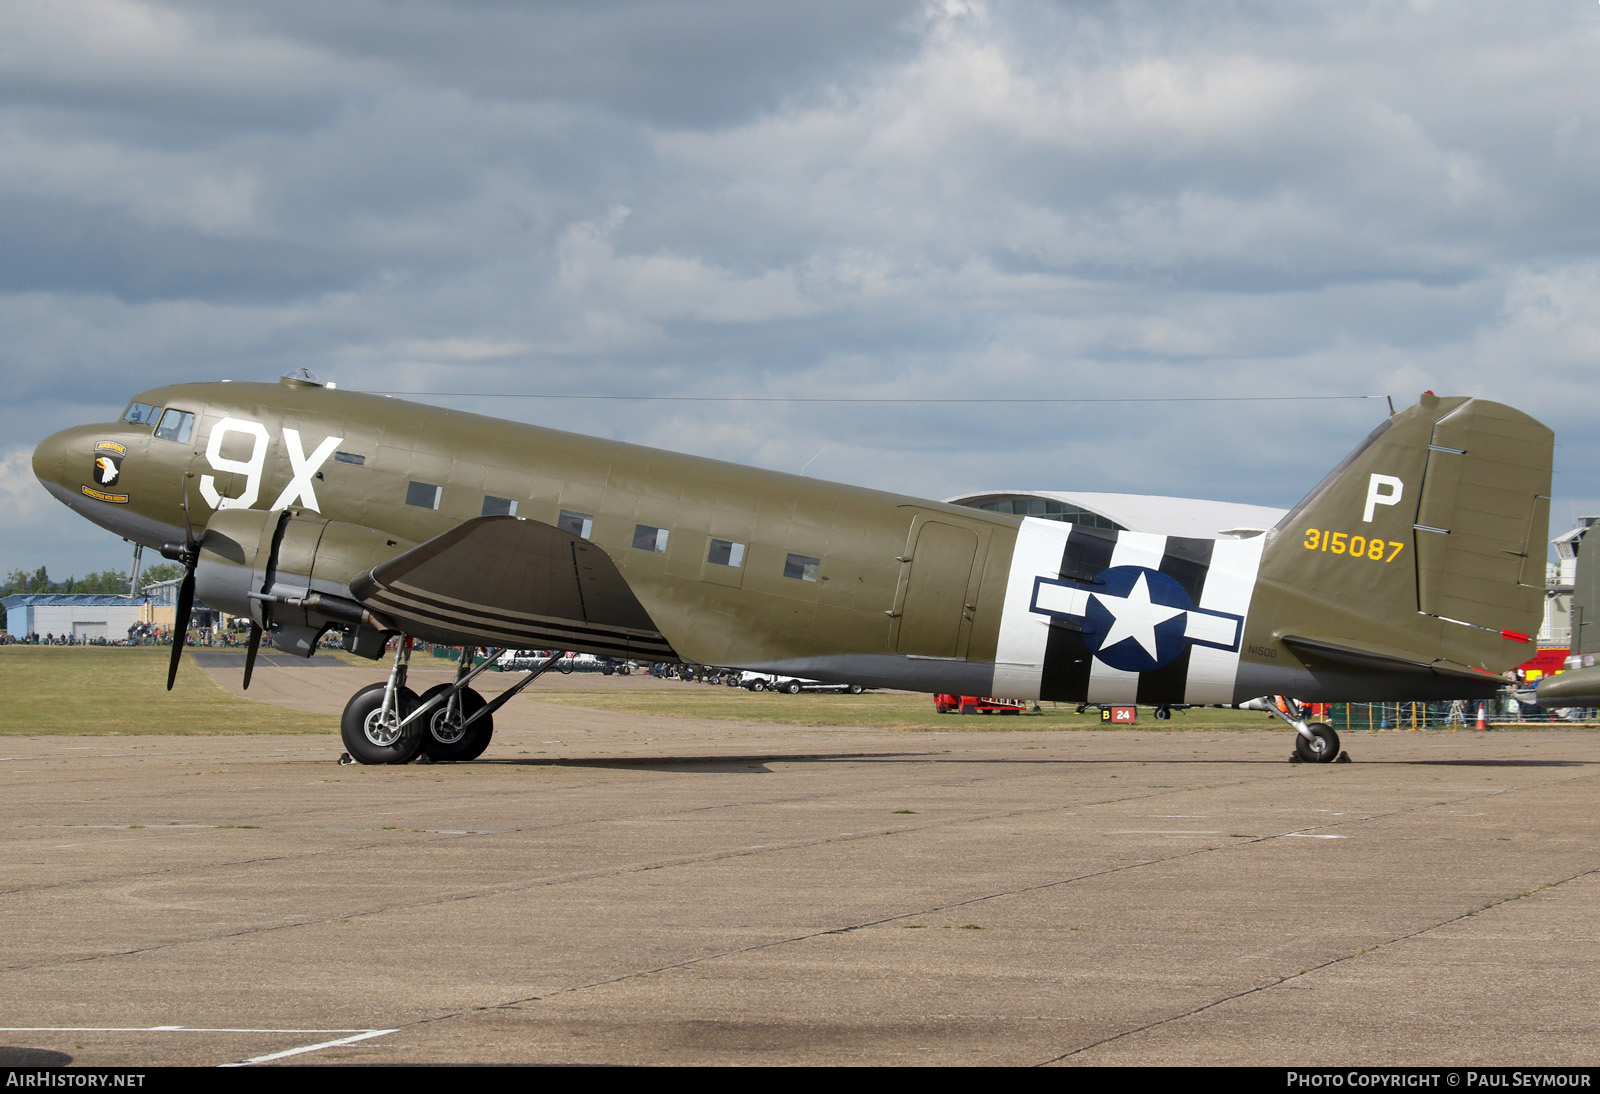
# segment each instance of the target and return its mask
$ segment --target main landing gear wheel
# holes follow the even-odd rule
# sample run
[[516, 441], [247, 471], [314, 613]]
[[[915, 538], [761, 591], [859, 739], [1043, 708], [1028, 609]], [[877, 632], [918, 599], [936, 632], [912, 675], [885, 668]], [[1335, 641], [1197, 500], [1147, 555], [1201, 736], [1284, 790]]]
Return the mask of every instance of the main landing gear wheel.
[[1295, 746], [1296, 754], [1305, 762], [1329, 763], [1334, 761], [1339, 754], [1340, 744], [1338, 735], [1329, 725], [1322, 723], [1310, 723], [1307, 727], [1314, 736], [1310, 739], [1297, 734]]
[[386, 683], [375, 683], [357, 692], [347, 704], [341, 719], [341, 738], [351, 757], [362, 764], [405, 764], [415, 758], [422, 745], [423, 728], [418, 722], [400, 729], [399, 722], [419, 704], [418, 696], [408, 688], [399, 689], [396, 699], [397, 710], [385, 712], [383, 708]]
[[[465, 688], [458, 693], [454, 711], [448, 701], [443, 702], [425, 717], [427, 728], [420, 734], [421, 750], [433, 761], [468, 761], [478, 758], [489, 745], [493, 730], [492, 714], [480, 717], [468, 727], [463, 724], [488, 704], [473, 688]], [[425, 691], [419, 703], [425, 703], [437, 695], [449, 690], [450, 684], [439, 684]]]

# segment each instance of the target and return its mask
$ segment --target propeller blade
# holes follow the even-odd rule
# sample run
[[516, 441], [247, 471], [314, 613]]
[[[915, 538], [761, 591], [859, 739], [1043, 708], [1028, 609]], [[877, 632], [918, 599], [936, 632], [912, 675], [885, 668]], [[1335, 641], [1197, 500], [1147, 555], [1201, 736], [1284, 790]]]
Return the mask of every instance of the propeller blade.
[[172, 690], [176, 675], [182, 655], [192, 608], [195, 584], [195, 572], [193, 562], [187, 566], [183, 580], [179, 587], [175, 611], [175, 622], [172, 636], [173, 644], [167, 680], [167, 691]]
[[199, 559], [198, 552], [200, 540], [195, 537], [190, 519], [187, 475], [183, 482], [183, 504], [185, 527], [185, 538], [182, 544], [170, 543], [163, 544], [160, 550], [164, 557], [182, 562], [185, 568], [184, 578], [179, 588], [175, 609], [173, 644], [167, 680], [167, 691], [172, 690], [186, 640], [192, 609], [195, 587], [195, 574]]
[[248, 690], [250, 683], [263, 632], [263, 628], [252, 620], [248, 642], [243, 679], [243, 690]]

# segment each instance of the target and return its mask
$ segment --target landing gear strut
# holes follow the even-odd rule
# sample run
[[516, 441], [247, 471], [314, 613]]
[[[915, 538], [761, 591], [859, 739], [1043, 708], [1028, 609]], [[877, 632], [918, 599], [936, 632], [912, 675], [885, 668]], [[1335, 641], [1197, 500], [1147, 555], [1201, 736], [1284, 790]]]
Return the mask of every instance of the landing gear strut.
[[422, 753], [432, 760], [466, 761], [478, 758], [489, 745], [493, 731], [493, 714], [561, 658], [558, 650], [529, 670], [524, 678], [489, 702], [467, 684], [494, 663], [492, 657], [473, 667], [478, 647], [464, 647], [454, 681], [429, 688], [420, 698], [405, 685], [413, 639], [407, 635], [397, 650], [388, 682], [359, 690], [346, 706], [340, 727], [349, 759], [364, 764], [408, 763]]
[[1291, 762], [1312, 762], [1316, 763], [1349, 762], [1348, 754], [1340, 752], [1339, 737], [1332, 727], [1324, 723], [1308, 723], [1299, 702], [1286, 696], [1273, 696], [1266, 699], [1267, 709], [1296, 730], [1295, 752], [1290, 756]]
[[357, 692], [347, 704], [341, 719], [341, 736], [349, 755], [361, 764], [405, 764], [415, 758], [422, 745], [420, 727], [409, 723], [409, 717], [417, 707], [419, 700], [415, 692], [405, 686], [413, 640], [408, 635], [397, 649], [388, 682], [370, 685]]
[[470, 761], [481, 755], [489, 745], [493, 731], [493, 717], [483, 711], [488, 705], [479, 692], [465, 685], [476, 675], [471, 664], [478, 648], [466, 647], [462, 651], [455, 680], [450, 684], [435, 685], [422, 694], [421, 705], [432, 710], [424, 715], [426, 730], [421, 734], [422, 752], [434, 761]]

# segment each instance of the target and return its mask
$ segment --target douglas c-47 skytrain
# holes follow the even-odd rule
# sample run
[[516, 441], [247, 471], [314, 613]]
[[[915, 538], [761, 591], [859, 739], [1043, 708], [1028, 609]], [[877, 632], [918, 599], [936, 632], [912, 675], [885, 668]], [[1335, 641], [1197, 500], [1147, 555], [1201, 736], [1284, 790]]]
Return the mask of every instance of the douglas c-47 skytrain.
[[[490, 705], [471, 687], [473, 658], [463, 656], [456, 680], [418, 696], [404, 685], [412, 638], [465, 647], [551, 648], [657, 661], [683, 660], [879, 687], [1089, 703], [1237, 704], [1272, 695], [1312, 702], [1490, 696], [1510, 668], [1526, 659], [1542, 609], [1553, 435], [1544, 425], [1503, 404], [1430, 394], [1384, 422], [1267, 534], [1244, 539], [1186, 539], [1009, 516], [334, 389], [304, 375], [275, 384], [213, 383], [163, 387], [137, 395], [119, 421], [53, 434], [34, 451], [34, 473], [60, 501], [97, 524], [185, 564], [176, 631], [181, 635], [196, 593], [209, 606], [253, 620], [245, 684], [263, 635], [278, 649], [309, 658], [327, 630], [342, 631], [344, 648], [375, 660], [400, 635], [388, 680], [358, 691], [344, 710], [341, 733], [351, 756], [366, 764], [477, 757], [489, 743], [495, 709], [543, 670], [541, 665]], [[1339, 753], [1337, 735], [1286, 706], [1301, 758], [1329, 762]]]

